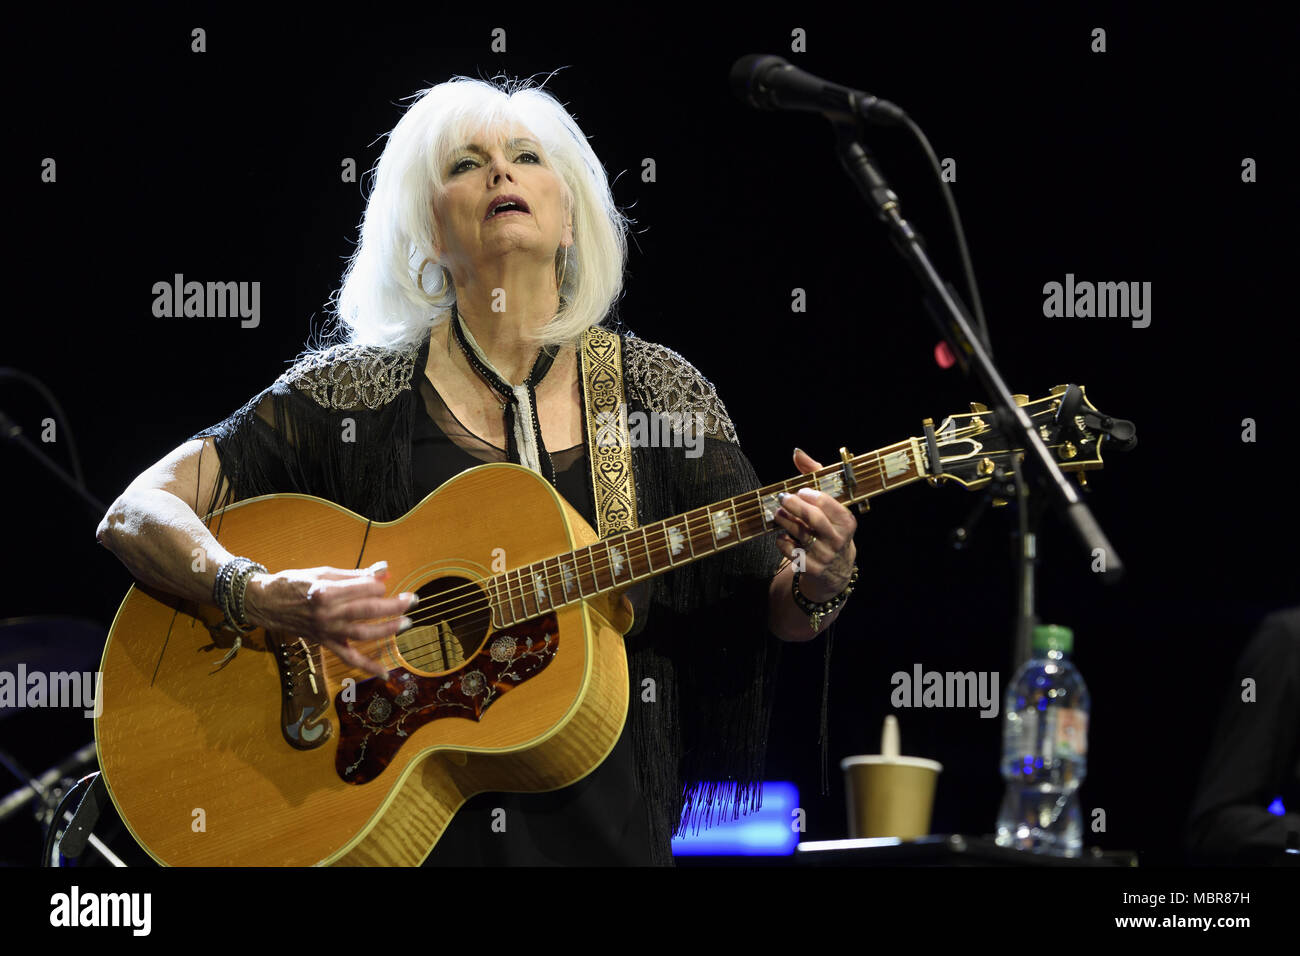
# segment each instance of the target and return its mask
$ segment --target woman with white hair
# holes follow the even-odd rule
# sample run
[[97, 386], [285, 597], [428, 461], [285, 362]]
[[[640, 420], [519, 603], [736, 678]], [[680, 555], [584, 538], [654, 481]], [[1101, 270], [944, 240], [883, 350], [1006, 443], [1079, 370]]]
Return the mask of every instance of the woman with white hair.
[[[201, 518], [235, 501], [269, 493], [296, 492], [328, 499], [376, 521], [396, 520], [451, 477], [484, 462], [512, 461], [539, 472], [595, 528], [594, 492], [579, 350], [586, 330], [602, 324], [620, 337], [627, 414], [672, 416], [703, 425], [699, 449], [642, 442], [631, 450], [639, 525], [752, 490], [759, 484], [714, 387], [679, 354], [619, 330], [610, 313], [623, 285], [627, 221], [615, 206], [605, 172], [570, 114], [538, 87], [458, 78], [422, 93], [393, 130], [376, 169], [358, 245], [336, 300], [341, 343], [307, 352], [283, 376], [224, 421], [197, 434], [139, 476], [112, 505], [97, 534], [140, 582], [193, 601], [220, 605], [213, 588], [242, 588], [243, 619], [231, 624], [302, 635], [370, 673], [386, 673], [365, 651], [369, 643], [410, 628], [414, 594], [385, 598], [384, 567], [268, 569], [224, 550]], [[764, 536], [641, 583], [630, 591], [637, 622], [626, 638], [632, 701], [622, 737], [606, 760], [582, 781], [551, 794], [483, 794], [464, 805], [429, 857], [432, 863], [669, 863], [672, 833], [757, 804], [779, 641], [810, 639], [830, 626], [852, 585], [855, 518], [831, 496], [806, 488], [784, 499], [775, 519], [787, 534]], [[206, 572], [191, 570], [195, 548], [212, 556]], [[804, 473], [821, 466], [796, 450], [795, 465]], [[652, 704], [637, 697], [649, 679], [658, 692]], [[791, 561], [801, 545], [804, 570], [796, 579]], [[491, 823], [505, 809], [506, 833]]]

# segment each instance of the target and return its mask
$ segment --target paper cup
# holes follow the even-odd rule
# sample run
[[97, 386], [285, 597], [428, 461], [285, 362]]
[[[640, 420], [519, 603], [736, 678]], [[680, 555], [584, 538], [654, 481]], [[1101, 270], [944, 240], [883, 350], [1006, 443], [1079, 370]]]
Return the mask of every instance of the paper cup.
[[859, 755], [844, 758], [839, 765], [845, 774], [849, 831], [850, 838], [892, 838], [907, 839], [929, 835], [933, 801], [937, 779], [943, 768], [939, 762], [922, 758], [901, 756]]

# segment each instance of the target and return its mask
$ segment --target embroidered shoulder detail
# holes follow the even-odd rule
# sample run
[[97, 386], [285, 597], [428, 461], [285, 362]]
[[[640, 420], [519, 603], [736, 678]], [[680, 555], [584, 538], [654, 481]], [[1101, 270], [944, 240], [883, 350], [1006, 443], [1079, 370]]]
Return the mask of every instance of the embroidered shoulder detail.
[[629, 390], [639, 393], [650, 410], [671, 415], [702, 416], [703, 433], [708, 437], [721, 438], [733, 443], [739, 443], [736, 430], [714, 386], [694, 366], [678, 353], [662, 345], [649, 342], [625, 333], [623, 340], [623, 362]]
[[396, 349], [373, 346], [344, 344], [305, 354], [278, 379], [306, 393], [323, 408], [334, 410], [348, 410], [362, 405], [372, 410], [380, 408], [392, 401], [410, 386], [419, 347], [417, 343]]

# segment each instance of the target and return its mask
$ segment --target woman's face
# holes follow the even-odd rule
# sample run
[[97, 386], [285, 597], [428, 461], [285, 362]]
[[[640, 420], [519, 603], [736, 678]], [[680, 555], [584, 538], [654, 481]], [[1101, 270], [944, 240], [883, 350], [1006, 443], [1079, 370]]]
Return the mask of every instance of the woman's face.
[[571, 219], [567, 210], [566, 187], [560, 175], [551, 167], [534, 136], [524, 127], [480, 131], [469, 142], [457, 145], [445, 162], [443, 190], [432, 205], [439, 242], [434, 250], [453, 275], [478, 272], [502, 256], [515, 255], [553, 263], [558, 247], [572, 243]]

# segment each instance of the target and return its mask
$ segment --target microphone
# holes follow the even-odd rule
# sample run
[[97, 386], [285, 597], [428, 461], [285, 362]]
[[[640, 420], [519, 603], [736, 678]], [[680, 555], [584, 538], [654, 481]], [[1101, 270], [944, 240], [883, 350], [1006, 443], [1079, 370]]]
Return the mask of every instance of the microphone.
[[783, 58], [771, 55], [751, 54], [737, 60], [730, 73], [731, 87], [736, 96], [753, 108], [775, 110], [798, 110], [818, 112], [832, 120], [859, 119], [880, 125], [900, 125], [907, 119], [904, 111], [890, 102], [862, 92], [828, 82], [791, 65]]

